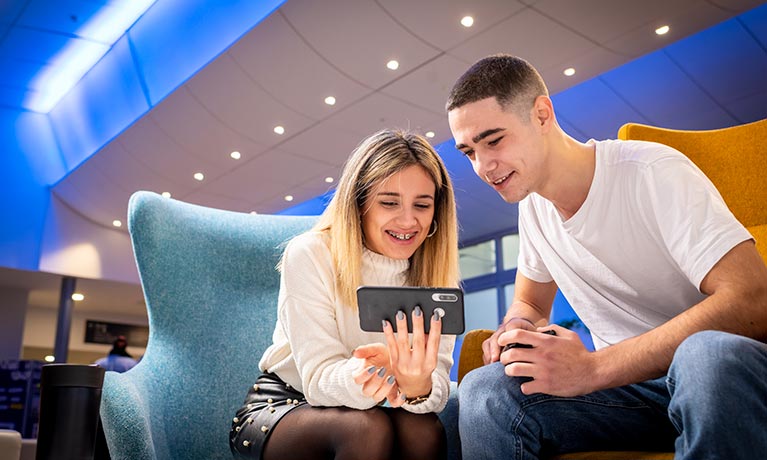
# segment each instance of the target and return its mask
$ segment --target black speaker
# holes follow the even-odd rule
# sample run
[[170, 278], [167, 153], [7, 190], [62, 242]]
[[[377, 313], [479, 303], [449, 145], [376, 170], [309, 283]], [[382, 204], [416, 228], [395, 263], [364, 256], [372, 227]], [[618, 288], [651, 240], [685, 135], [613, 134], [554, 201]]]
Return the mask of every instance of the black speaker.
[[42, 367], [40, 386], [40, 412], [36, 456], [36, 460], [93, 460], [99, 425], [99, 412], [105, 369], [95, 365], [49, 364]]

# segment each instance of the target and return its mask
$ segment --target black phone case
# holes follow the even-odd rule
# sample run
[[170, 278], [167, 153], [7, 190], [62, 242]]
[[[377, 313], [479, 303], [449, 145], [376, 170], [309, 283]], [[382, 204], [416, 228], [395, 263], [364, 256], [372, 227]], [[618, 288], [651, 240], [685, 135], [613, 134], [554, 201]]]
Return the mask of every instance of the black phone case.
[[457, 288], [409, 287], [388, 287], [362, 286], [357, 289], [357, 297], [359, 309], [360, 326], [362, 330], [370, 332], [382, 332], [382, 320], [388, 320], [397, 332], [396, 315], [399, 310], [405, 311], [408, 322], [408, 332], [412, 332], [412, 312], [415, 306], [420, 306], [424, 314], [424, 329], [428, 334], [433, 312], [440, 307], [444, 313], [442, 320], [442, 334], [461, 334], [465, 331], [463, 292]]

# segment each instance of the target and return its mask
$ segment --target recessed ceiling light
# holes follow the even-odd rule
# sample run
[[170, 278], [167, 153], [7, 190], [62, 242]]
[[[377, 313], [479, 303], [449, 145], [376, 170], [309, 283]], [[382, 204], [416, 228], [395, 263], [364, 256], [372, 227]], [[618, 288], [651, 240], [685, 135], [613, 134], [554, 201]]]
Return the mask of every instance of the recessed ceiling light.
[[433, 138], [435, 137], [435, 133], [433, 131], [429, 131], [425, 133], [425, 136], [428, 138]]
[[667, 24], [656, 29], [655, 32], [658, 35], [664, 35], [669, 32], [670, 28]]
[[122, 222], [121, 221], [116, 219], [117, 220], [113, 220], [112, 224], [114, 227], [118, 227], [118, 228], [122, 226]]
[[325, 98], [324, 101], [326, 104], [331, 106], [335, 105], [336, 101], [336, 98], [332, 96], [329, 96]]
[[325, 182], [328, 183], [332, 183], [334, 180], [334, 178], [329, 176], [325, 178]]
[[274, 127], [273, 131], [277, 134], [281, 135], [285, 133], [285, 128], [282, 126], [279, 125]]
[[81, 293], [73, 293], [71, 297], [72, 300], [75, 301], [79, 301], [77, 302], [84, 300], [84, 295]]
[[200, 172], [196, 172], [193, 177], [198, 181], [200, 181], [204, 180], [204, 174]]
[[291, 195], [287, 195], [284, 197], [285, 201], [289, 201], [287, 202], [293, 201], [294, 197]]
[[572, 76], [576, 73], [575, 69], [571, 67], [564, 70], [563, 72], [565, 76]]
[[256, 215], [259, 213], [256, 211], [251, 211], [250, 214], [252, 215]]
[[55, 361], [55, 357], [52, 355], [46, 355], [44, 358], [45, 361], [50, 363]]
[[395, 60], [391, 60], [387, 62], [386, 66], [391, 70], [397, 70], [399, 66], [399, 62]]
[[230, 157], [233, 159], [238, 160], [241, 158], [241, 153], [238, 151], [234, 151], [230, 153]]
[[460, 22], [463, 26], [468, 28], [472, 26], [474, 22], [474, 20], [472, 16], [466, 16], [462, 18]]
[[171, 198], [171, 193], [169, 192], [162, 192], [162, 197], [167, 198]]

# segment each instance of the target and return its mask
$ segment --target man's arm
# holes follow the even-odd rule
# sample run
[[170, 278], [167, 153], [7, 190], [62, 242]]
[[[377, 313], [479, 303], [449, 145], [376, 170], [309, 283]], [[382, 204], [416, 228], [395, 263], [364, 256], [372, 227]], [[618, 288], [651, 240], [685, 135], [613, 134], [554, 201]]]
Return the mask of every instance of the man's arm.
[[507, 330], [521, 328], [530, 330], [547, 325], [557, 288], [556, 282], [541, 283], [536, 282], [522, 275], [518, 270], [516, 276], [514, 298], [498, 330], [488, 339], [483, 344], [483, 359], [485, 364], [499, 360], [501, 347], [498, 342], [498, 336]]
[[[527, 394], [539, 392], [562, 396], [580, 395], [603, 389], [649, 380], [666, 374], [676, 349], [684, 339], [696, 332], [706, 330], [720, 330], [754, 338], [763, 341], [767, 340], [767, 268], [755, 248], [752, 240], [739, 243], [717, 262], [701, 282], [701, 291], [708, 295], [706, 299], [653, 330], [590, 354], [570, 340], [561, 340], [557, 337], [542, 337], [546, 345], [532, 350], [539, 355], [534, 358], [539, 367], [535, 380], [523, 385], [523, 392]], [[523, 372], [528, 369], [521, 369], [513, 372]]]

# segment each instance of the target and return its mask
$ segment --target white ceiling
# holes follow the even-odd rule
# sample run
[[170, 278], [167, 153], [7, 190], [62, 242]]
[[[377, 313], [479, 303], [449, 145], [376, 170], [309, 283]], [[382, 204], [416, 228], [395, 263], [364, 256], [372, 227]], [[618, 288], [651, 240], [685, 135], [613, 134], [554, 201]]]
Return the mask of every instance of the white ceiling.
[[[327, 176], [337, 178], [345, 159], [362, 138], [382, 128], [399, 127], [435, 132], [434, 145], [450, 139], [443, 103], [454, 81], [472, 62], [491, 53], [504, 52], [522, 56], [539, 68], [553, 95], [764, 3], [756, 0], [408, 0], [290, 0], [55, 186], [52, 192], [80, 215], [110, 229], [113, 219], [126, 219], [128, 198], [135, 190], [169, 191], [176, 199], [233, 211], [273, 213], [323, 193], [333, 186], [324, 181]], [[516, 226], [516, 208], [508, 205], [475, 178], [468, 164], [447, 148], [442, 152], [456, 184], [464, 242]], [[563, 125], [579, 138], [615, 135], [612, 112], [564, 99], [562, 114]], [[616, 110], [631, 118], [625, 121], [665, 120], [670, 117], [656, 114], [626, 88], [610, 85]], [[0, 5], [0, 50], [9, 48], [8, 40], [22, 24], [7, 19], [37, 0], [13, 0]], [[111, 296], [111, 308], [125, 312], [136, 309], [136, 286], [130, 295]], [[31, 294], [57, 300], [58, 282], [47, 281], [42, 292]], [[465, 14], [474, 16], [474, 26], [467, 29], [458, 23]], [[655, 28], [666, 23], [672, 26], [669, 35], [656, 36]], [[387, 70], [385, 63], [393, 58], [401, 62], [398, 71]], [[578, 70], [574, 77], [565, 77], [561, 72], [569, 66]], [[331, 94], [338, 101], [332, 108], [322, 101]], [[284, 136], [272, 132], [275, 125], [285, 126]], [[234, 149], [242, 153], [240, 161], [228, 157]], [[200, 183], [191, 176], [202, 171], [206, 179]], [[609, 127], [589, 124], [604, 118]], [[683, 58], [668, 57], [677, 68]], [[291, 204], [283, 199], [288, 193], [296, 198]], [[685, 94], [682, 86], [672, 92]]]

